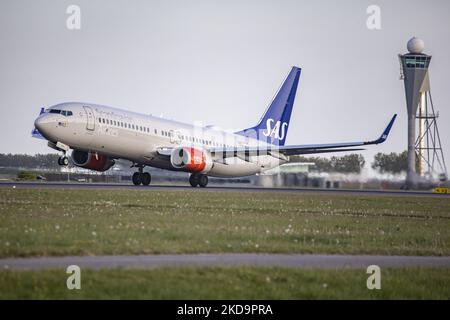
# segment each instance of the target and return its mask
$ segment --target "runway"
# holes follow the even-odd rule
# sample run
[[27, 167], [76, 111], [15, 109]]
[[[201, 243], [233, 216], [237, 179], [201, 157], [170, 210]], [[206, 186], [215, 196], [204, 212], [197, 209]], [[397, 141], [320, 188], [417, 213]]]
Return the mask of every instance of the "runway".
[[99, 269], [110, 268], [147, 268], [192, 266], [213, 267], [248, 266], [271, 267], [320, 268], [366, 268], [370, 265], [377, 265], [381, 267], [450, 267], [450, 257], [414, 256], [336, 255], [301, 254], [237, 254], [178, 254], [121, 256], [84, 256], [21, 258], [8, 258], [0, 259], [0, 265], [3, 270], [26, 270], [55, 269], [66, 268], [70, 265], [77, 265], [81, 268]]
[[380, 190], [340, 189], [298, 188], [275, 188], [248, 186], [239, 186], [229, 185], [225, 186], [217, 185], [211, 185], [206, 188], [193, 188], [187, 185], [164, 185], [136, 186], [129, 184], [107, 183], [88, 183], [66, 182], [10, 182], [0, 181], [0, 188], [12, 188], [51, 189], [94, 189], [117, 190], [129, 190], [158, 191], [173, 190], [190, 191], [194, 190], [198, 192], [260, 192], [283, 193], [319, 194], [354, 195], [396, 196], [444, 197], [450, 198], [450, 194], [440, 194], [427, 191]]

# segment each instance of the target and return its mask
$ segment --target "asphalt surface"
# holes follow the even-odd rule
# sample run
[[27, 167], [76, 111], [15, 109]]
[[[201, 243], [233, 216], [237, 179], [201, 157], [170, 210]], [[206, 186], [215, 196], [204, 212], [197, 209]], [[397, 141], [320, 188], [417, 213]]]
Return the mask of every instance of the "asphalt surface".
[[450, 267], [450, 257], [408, 256], [385, 256], [351, 255], [281, 254], [187, 254], [119, 256], [84, 256], [21, 258], [8, 258], [0, 259], [0, 268], [5, 269], [28, 269], [33, 270], [66, 268], [70, 265], [77, 265], [81, 268], [103, 269], [108, 268], [153, 268], [165, 266], [175, 267], [186, 266], [270, 266], [306, 268], [366, 268], [370, 265], [377, 265], [381, 267]]
[[[317, 194], [362, 195], [393, 196], [410, 196], [433, 197], [446, 197], [450, 198], [450, 194], [439, 194], [427, 191], [398, 191], [372, 190], [338, 189], [294, 188], [272, 188], [248, 186], [239, 186], [229, 185], [225, 186], [215, 185], [210, 185], [205, 188], [196, 188], [194, 189], [203, 192], [265, 192]], [[105, 183], [88, 183], [66, 182], [2, 182], [0, 184], [0, 188], [21, 188], [44, 189], [114, 189], [159, 191], [168, 190], [193, 190], [193, 188], [187, 185], [164, 185], [136, 186], [129, 184]]]

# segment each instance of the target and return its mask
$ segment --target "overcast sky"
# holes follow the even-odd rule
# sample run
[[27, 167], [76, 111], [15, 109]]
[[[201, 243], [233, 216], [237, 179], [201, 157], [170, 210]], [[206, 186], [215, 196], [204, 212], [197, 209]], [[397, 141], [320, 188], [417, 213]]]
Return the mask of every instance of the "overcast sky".
[[[202, 121], [205, 125], [214, 124], [224, 128], [240, 129], [254, 125], [258, 120], [292, 66], [296, 65], [303, 69], [286, 144], [338, 142], [377, 138], [394, 112], [400, 115], [388, 141], [383, 145], [371, 147], [363, 153], [368, 161], [377, 152], [399, 152], [406, 149], [407, 122], [403, 83], [399, 79], [398, 53], [406, 53], [406, 41], [414, 35], [425, 40], [425, 52], [434, 56], [429, 70], [435, 108], [440, 112], [439, 125], [445, 154], [450, 163], [450, 89], [447, 77], [450, 73], [450, 1], [333, 1], [244, 1], [110, 1], [38, 1], [0, 0], [0, 117], [1, 153], [21, 153], [52, 152], [43, 141], [31, 138], [30, 132], [40, 108], [66, 101], [80, 101], [103, 104], [188, 122]], [[70, 30], [66, 27], [67, 7], [73, 3], [81, 8], [81, 30]], [[373, 3], [381, 8], [381, 30], [368, 30], [366, 8]]]

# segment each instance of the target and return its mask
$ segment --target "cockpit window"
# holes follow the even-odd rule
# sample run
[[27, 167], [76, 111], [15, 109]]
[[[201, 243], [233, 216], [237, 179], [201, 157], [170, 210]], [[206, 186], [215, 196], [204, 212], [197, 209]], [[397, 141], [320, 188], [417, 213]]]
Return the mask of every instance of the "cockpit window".
[[73, 112], [71, 111], [55, 109], [48, 109], [47, 112], [50, 113], [56, 114], [60, 114], [64, 116], [72, 116], [73, 114]]

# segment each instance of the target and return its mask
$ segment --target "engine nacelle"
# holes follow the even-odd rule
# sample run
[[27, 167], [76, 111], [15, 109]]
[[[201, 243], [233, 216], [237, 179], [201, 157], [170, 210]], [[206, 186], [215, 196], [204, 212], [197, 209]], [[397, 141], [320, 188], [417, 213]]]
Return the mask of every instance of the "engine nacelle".
[[191, 147], [178, 147], [173, 150], [171, 154], [170, 160], [173, 167], [178, 169], [182, 169], [189, 172], [197, 172], [206, 173], [212, 169], [213, 163], [212, 159], [209, 153], [205, 150], [195, 148]]
[[71, 159], [76, 166], [84, 168], [102, 172], [107, 170], [112, 167], [115, 163], [115, 161], [107, 156], [102, 154], [95, 153], [77, 150], [74, 150], [71, 155]]

